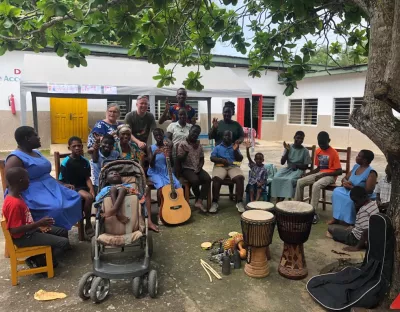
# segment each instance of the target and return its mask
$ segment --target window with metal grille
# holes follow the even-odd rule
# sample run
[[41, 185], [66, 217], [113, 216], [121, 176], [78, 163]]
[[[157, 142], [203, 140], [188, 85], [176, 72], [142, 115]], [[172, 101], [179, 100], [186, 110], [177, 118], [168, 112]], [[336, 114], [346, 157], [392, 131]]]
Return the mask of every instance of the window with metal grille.
[[335, 98], [334, 101], [334, 108], [333, 125], [339, 127], [349, 127], [350, 125], [349, 120], [351, 112], [356, 108], [357, 108], [361, 107], [363, 99], [362, 97], [358, 97], [352, 98], [348, 97], [346, 98]]
[[[155, 119], [158, 120], [160, 119], [165, 110], [165, 100], [157, 100], [155, 104]], [[187, 99], [186, 104], [189, 105], [196, 110], [196, 114], [195, 116], [197, 121], [198, 119], [198, 101], [192, 100], [188, 100]], [[174, 105], [177, 103], [171, 103], [170, 101], [170, 105]]]
[[117, 104], [119, 106], [120, 110], [120, 115], [119, 120], [124, 120], [127, 113], [127, 105], [126, 101], [122, 100], [113, 100], [107, 99], [107, 107], [110, 104]]
[[273, 97], [263, 96], [262, 101], [262, 120], [275, 120], [275, 97]]
[[290, 100], [289, 115], [289, 124], [313, 125], [317, 125], [318, 113], [318, 99], [296, 99]]

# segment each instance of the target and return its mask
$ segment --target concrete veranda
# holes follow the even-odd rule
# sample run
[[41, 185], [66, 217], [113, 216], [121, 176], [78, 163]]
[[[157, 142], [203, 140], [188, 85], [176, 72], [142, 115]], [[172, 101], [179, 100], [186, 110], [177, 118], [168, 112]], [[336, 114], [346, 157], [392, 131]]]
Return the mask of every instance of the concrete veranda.
[[[200, 265], [200, 259], [208, 260], [209, 252], [201, 249], [200, 244], [205, 241], [212, 241], [226, 237], [229, 231], [240, 231], [240, 217], [233, 203], [223, 196], [220, 202], [220, 212], [215, 215], [204, 215], [193, 210], [190, 223], [176, 227], [161, 227], [161, 232], [154, 235], [154, 252], [151, 265], [159, 271], [159, 295], [157, 299], [152, 299], [147, 296], [141, 299], [135, 299], [132, 294], [130, 281], [112, 281], [110, 297], [98, 306], [89, 301], [83, 302], [77, 295], [77, 286], [81, 276], [91, 270], [90, 242], [78, 242], [76, 227], [69, 233], [73, 249], [66, 254], [62, 268], [57, 268], [55, 278], [51, 279], [36, 276], [20, 277], [18, 286], [12, 287], [10, 281], [9, 260], [0, 255], [0, 289], [1, 311], [44, 311], [48, 310], [71, 311], [204, 311], [291, 311], [307, 312], [324, 311], [311, 298], [305, 290], [305, 285], [309, 277], [318, 274], [321, 269], [341, 257], [331, 250], [341, 251], [343, 245], [334, 242], [324, 236], [327, 227], [325, 222], [331, 215], [331, 207], [321, 213], [322, 221], [313, 227], [308, 241], [305, 245], [305, 253], [310, 276], [302, 281], [287, 280], [278, 274], [277, 269], [283, 245], [276, 230], [271, 248], [272, 257], [270, 264], [270, 275], [263, 279], [254, 279], [245, 275], [243, 271], [244, 261], [241, 270], [233, 270], [230, 276], [223, 276], [222, 280], [210, 283], [206, 274]], [[279, 165], [282, 149], [281, 144], [260, 142], [255, 151], [264, 153], [266, 162]], [[33, 294], [40, 289], [64, 292], [69, 296], [65, 299], [47, 302], [34, 301]], [[384, 156], [377, 156], [372, 164], [381, 178], [386, 164]], [[353, 259], [361, 261], [363, 252], [350, 254]], [[4, 250], [4, 238], [1, 233], [0, 242], [0, 251]], [[206, 160], [206, 171], [211, 172], [212, 165]], [[242, 166], [247, 177], [248, 168], [246, 160]], [[357, 153], [353, 153], [351, 163], [353, 165]], [[222, 271], [217, 265], [211, 264], [218, 271]], [[209, 151], [205, 159], [209, 159]]]

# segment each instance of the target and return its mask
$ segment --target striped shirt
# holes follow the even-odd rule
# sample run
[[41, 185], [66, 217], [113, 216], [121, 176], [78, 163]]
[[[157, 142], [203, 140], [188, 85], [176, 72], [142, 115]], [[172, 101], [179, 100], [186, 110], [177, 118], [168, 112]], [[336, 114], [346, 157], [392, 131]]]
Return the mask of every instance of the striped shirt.
[[380, 194], [380, 197], [382, 204], [390, 202], [391, 190], [391, 182], [388, 182], [387, 180], [387, 176], [379, 181], [376, 187], [374, 192], [377, 194]]
[[356, 239], [360, 240], [362, 235], [363, 231], [368, 229], [370, 216], [379, 212], [379, 211], [378, 207], [375, 201], [370, 201], [370, 202], [366, 204], [360, 208], [356, 215], [356, 219], [354, 229], [353, 227], [352, 232]]

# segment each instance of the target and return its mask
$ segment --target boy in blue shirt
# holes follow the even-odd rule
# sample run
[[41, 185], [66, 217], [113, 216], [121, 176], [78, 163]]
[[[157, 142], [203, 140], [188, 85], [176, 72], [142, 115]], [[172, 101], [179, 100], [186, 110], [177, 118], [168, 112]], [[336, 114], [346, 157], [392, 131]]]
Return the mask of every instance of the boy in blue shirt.
[[239, 143], [232, 144], [232, 131], [225, 131], [223, 134], [223, 138], [222, 143], [216, 146], [211, 154], [210, 160], [215, 163], [213, 170], [213, 201], [209, 212], [216, 213], [218, 208], [218, 203], [221, 185], [222, 182], [228, 175], [236, 185], [236, 207], [240, 213], [245, 211], [243, 203], [244, 183], [244, 176], [242, 171], [240, 168], [240, 163], [243, 159], [243, 155], [239, 152]]
[[115, 160], [119, 157], [119, 153], [114, 149], [115, 140], [112, 135], [107, 134], [102, 137], [101, 141], [97, 139], [95, 143], [92, 147], [93, 151], [92, 158], [90, 162], [92, 170], [92, 182], [94, 189], [96, 195], [98, 191], [99, 180], [98, 182], [100, 172], [102, 167], [103, 167], [104, 161], [110, 161]]
[[91, 178], [91, 169], [89, 161], [83, 157], [83, 146], [82, 141], [79, 137], [73, 136], [68, 141], [68, 148], [71, 152], [71, 154], [63, 159], [60, 168], [59, 180], [67, 187], [76, 191], [79, 193], [84, 203], [83, 209], [86, 223], [85, 226], [85, 232], [87, 236], [91, 238], [94, 234], [91, 222], [91, 208], [94, 200], [95, 194]]

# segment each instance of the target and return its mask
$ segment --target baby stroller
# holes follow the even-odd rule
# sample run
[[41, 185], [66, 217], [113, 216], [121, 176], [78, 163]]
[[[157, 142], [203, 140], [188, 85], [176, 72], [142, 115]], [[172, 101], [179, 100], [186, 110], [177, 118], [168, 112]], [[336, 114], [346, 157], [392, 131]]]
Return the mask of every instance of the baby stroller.
[[[96, 214], [95, 235], [92, 239], [92, 249], [93, 271], [83, 275], [79, 282], [78, 291], [79, 297], [84, 300], [90, 299], [95, 303], [99, 303], [105, 300], [110, 290], [110, 279], [132, 279], [132, 290], [135, 297], [140, 299], [146, 287], [151, 298], [156, 297], [158, 289], [157, 270], [150, 270], [150, 260], [153, 250], [152, 232], [148, 230], [148, 217], [145, 205], [140, 203], [140, 197], [145, 195], [146, 183], [145, 175], [141, 166], [133, 160], [117, 160], [105, 164], [99, 176], [99, 190], [106, 186], [107, 173], [111, 170], [119, 171], [123, 183], [132, 184], [138, 191], [140, 195], [126, 195], [123, 206], [125, 216], [131, 218], [127, 224], [122, 224], [113, 216], [106, 218], [102, 217], [102, 212], [106, 211], [112, 207], [111, 196], [105, 197]], [[117, 253], [121, 256], [122, 251], [139, 247], [144, 251], [144, 259], [123, 264], [108, 262], [102, 258], [113, 256], [110, 252]]]

